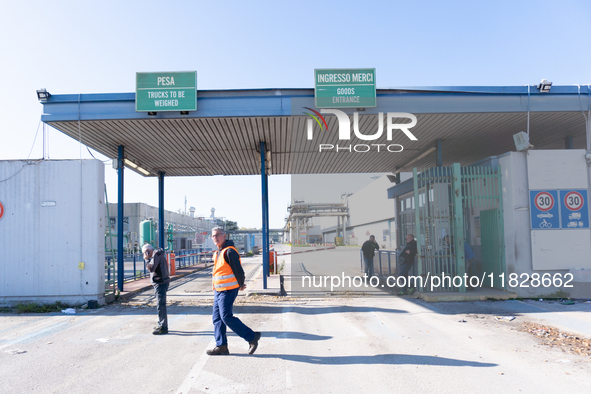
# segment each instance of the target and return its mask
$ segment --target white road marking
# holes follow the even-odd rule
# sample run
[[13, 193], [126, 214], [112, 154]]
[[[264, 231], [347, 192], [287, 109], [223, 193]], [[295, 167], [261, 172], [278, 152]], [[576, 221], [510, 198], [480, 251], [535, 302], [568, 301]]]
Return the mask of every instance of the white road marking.
[[[176, 392], [178, 394], [188, 393], [192, 387], [193, 383], [197, 382], [198, 378], [210, 357], [204, 352], [200, 357]], [[206, 348], [207, 349], [212, 349], [215, 345], [215, 339], [212, 339]]]
[[51, 331], [68, 324], [68, 323], [69, 322], [66, 321], [59, 323], [45, 328], [18, 338], [10, 341], [2, 345], [0, 345], [0, 349], [2, 349], [13, 345], [18, 343], [23, 342], [35, 337], [43, 334], [49, 331]]

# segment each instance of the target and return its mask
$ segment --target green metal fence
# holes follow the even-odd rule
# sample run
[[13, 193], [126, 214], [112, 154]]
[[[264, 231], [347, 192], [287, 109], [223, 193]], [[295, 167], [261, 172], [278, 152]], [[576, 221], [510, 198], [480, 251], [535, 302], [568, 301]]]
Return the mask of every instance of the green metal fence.
[[[466, 281], [457, 281], [458, 277], [464, 278], [478, 275], [480, 279], [478, 283], [482, 287], [490, 287], [491, 279], [482, 284], [482, 274], [491, 275], [494, 280], [493, 287], [500, 287], [497, 278], [505, 270], [502, 207], [502, 191], [500, 167], [480, 166], [460, 167], [457, 163], [450, 167], [434, 167], [420, 170], [413, 168], [414, 182], [414, 229], [418, 250], [418, 272], [423, 277], [424, 285], [422, 291], [450, 292], [455, 291], [466, 292]], [[465, 243], [477, 252], [477, 258], [466, 262], [465, 257]]]
[[[462, 197], [466, 214], [475, 220], [468, 222], [466, 234], [470, 235], [479, 240], [481, 248], [480, 253], [480, 268], [473, 273], [483, 274], [487, 277], [486, 286], [503, 289], [500, 279], [500, 275], [505, 272], [505, 256], [503, 210], [502, 187], [502, 174], [500, 166], [471, 166], [462, 168], [462, 182], [463, 186]], [[469, 225], [479, 223], [479, 229]]]

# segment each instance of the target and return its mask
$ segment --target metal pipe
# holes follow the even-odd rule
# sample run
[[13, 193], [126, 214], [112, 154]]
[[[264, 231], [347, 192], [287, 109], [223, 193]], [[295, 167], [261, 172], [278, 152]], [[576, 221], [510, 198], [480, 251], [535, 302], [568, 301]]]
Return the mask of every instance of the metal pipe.
[[438, 167], [442, 167], [442, 141], [441, 139], [437, 139], [436, 142], [436, 150], [437, 148], [436, 156], [437, 154], [436, 161], [436, 166]]
[[[452, 167], [452, 175], [453, 201], [454, 213], [453, 217], [454, 227], [454, 238], [453, 242], [455, 253], [455, 274], [458, 276], [463, 277], [465, 273], [464, 241], [463, 226], [462, 194], [461, 185], [462, 178], [461, 175], [461, 167], [459, 163], [454, 163]], [[458, 292], [465, 293], [466, 291], [465, 282], [462, 282]]]
[[[414, 209], [416, 227], [415, 225], [415, 235], [417, 244], [418, 272], [418, 276], [422, 275], [422, 251], [421, 247], [422, 243], [421, 241], [420, 226], [420, 222], [418, 206], [418, 174], [417, 169], [415, 166], [413, 169], [413, 187], [414, 191], [415, 211]], [[423, 291], [422, 280], [419, 283], [419, 291]]]
[[528, 99], [527, 116], [527, 134], [529, 138], [530, 131], [529, 133], [530, 117], [530, 85], [528, 84]]

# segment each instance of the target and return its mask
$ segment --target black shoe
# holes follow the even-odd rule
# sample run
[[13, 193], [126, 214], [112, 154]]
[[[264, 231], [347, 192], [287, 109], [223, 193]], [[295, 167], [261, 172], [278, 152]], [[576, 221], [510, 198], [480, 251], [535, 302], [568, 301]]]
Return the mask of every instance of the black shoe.
[[223, 345], [221, 346], [217, 346], [210, 350], [207, 350], [206, 353], [207, 354], [211, 356], [214, 355], [230, 355], [227, 345]]
[[253, 340], [249, 342], [249, 349], [248, 354], [253, 354], [256, 350], [258, 346], [258, 342], [261, 337], [261, 333], [259, 332], [255, 332], [254, 335], [255, 335]]
[[153, 332], [153, 335], [161, 335], [168, 334], [168, 328], [166, 327], [156, 327]]

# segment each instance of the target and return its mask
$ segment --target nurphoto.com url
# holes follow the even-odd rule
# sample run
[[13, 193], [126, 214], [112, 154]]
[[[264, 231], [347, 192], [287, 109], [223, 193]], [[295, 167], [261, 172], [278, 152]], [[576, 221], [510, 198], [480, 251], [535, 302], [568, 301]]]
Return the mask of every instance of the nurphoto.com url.
[[[378, 276], [369, 277], [366, 273], [362, 276], [346, 276], [343, 272], [342, 276], [302, 276], [302, 288], [324, 288], [330, 286], [331, 291], [341, 288], [370, 288], [401, 287], [422, 288], [426, 286], [432, 291], [439, 288], [460, 287], [494, 287], [495, 273], [485, 273], [480, 276], [469, 276], [465, 274], [461, 276], [452, 276], [443, 272], [441, 274], [432, 276], [429, 272], [426, 276], [388, 276], [382, 282]], [[546, 273], [542, 275], [535, 273], [531, 275], [526, 273], [521, 274], [511, 273], [506, 277], [505, 273], [497, 274], [501, 287], [505, 287], [506, 278], [508, 287], [574, 287], [571, 283], [574, 278], [571, 273], [561, 274], [552, 274]]]

